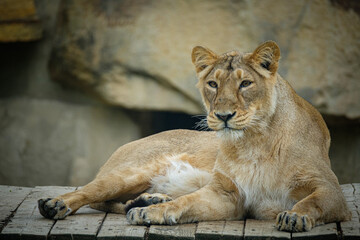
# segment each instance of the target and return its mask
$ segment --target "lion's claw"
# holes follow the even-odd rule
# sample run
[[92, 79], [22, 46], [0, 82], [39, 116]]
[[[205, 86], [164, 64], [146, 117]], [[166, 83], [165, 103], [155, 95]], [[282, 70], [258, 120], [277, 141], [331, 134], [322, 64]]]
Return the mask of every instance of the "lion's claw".
[[302, 215], [295, 212], [288, 211], [284, 211], [286, 212], [279, 213], [276, 220], [276, 226], [278, 230], [282, 231], [295, 232], [299, 232], [310, 231], [314, 225], [312, 220], [311, 219], [308, 215]]

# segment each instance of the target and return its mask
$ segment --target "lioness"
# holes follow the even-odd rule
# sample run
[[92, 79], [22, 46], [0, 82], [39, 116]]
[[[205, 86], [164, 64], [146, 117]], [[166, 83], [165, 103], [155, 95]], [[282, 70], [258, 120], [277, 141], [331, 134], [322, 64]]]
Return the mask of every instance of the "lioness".
[[192, 52], [192, 62], [194, 63], [199, 81], [197, 85], [200, 91], [207, 113], [207, 124], [214, 132], [202, 132], [186, 130], [167, 131], [122, 146], [115, 152], [101, 169], [94, 180], [79, 190], [51, 199], [39, 199], [38, 204], [40, 212], [44, 217], [52, 219], [62, 219], [87, 204], [94, 208], [119, 213], [127, 213], [127, 219], [132, 224], [172, 224], [211, 220], [233, 220], [248, 217], [259, 219], [276, 219], [276, 225], [279, 230], [295, 232], [308, 231], [318, 224], [330, 222], [349, 220], [351, 216], [336, 177], [331, 169], [328, 154], [330, 143], [330, 134], [319, 112], [297, 94], [285, 80], [277, 73], [280, 51], [276, 43], [269, 41], [262, 44], [252, 53], [241, 53], [234, 51], [219, 55], [204, 47], [195, 47]]

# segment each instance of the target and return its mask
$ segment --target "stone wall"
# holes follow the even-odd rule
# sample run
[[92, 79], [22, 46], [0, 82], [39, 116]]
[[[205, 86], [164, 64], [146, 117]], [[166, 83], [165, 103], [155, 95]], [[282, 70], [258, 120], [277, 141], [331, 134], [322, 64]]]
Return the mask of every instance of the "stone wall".
[[42, 38], [42, 33], [43, 29], [36, 12], [36, 8], [34, 0], [0, 0], [0, 42], [24, 42], [38, 40]]
[[182, 1], [160, 0], [149, 1], [137, 0], [52, 1], [36, 0], [35, 6], [44, 30], [40, 42], [0, 43], [0, 184], [35, 186], [33, 185], [82, 185], [91, 180], [99, 168], [117, 147], [135, 139], [157, 132], [174, 128], [193, 128], [198, 119], [186, 114], [202, 114], [202, 108], [199, 95], [195, 87], [196, 80], [190, 57], [192, 46], [204, 45], [219, 53], [235, 49], [251, 52], [260, 42], [271, 39], [277, 41], [283, 51], [279, 71], [295, 88], [298, 92], [320, 110], [328, 123], [333, 140], [330, 154], [333, 168], [342, 183], [360, 182], [360, 91], [360, 22], [356, 4], [346, 4], [342, 1], [312, 0], [289, 1], [285, 0], [228, 0], [224, 1], [210, 0]]
[[196, 81], [190, 58], [191, 49], [197, 45], [204, 45], [219, 53], [237, 49], [243, 51], [251, 51], [264, 40], [276, 40], [282, 51], [279, 73], [288, 80], [299, 93], [325, 114], [360, 118], [360, 85], [358, 79], [360, 75], [360, 17], [352, 8], [345, 9], [333, 1], [321, 0], [300, 0], [296, 1], [280, 0], [226, 0], [222, 1], [214, 0], [181, 1], [161, 0], [146, 1], [140, 0], [70, 1], [64, 0], [61, 5], [55, 43], [53, 49], [50, 64], [52, 78], [64, 85], [75, 87], [93, 94], [109, 104], [138, 109], [181, 111], [193, 114], [201, 112], [201, 100], [194, 86]]
[[37, 1], [37, 9], [44, 27], [44, 36], [41, 41], [22, 43], [12, 43], [0, 44], [0, 184], [29, 186], [42, 185], [82, 185], [90, 181], [109, 156], [120, 146], [140, 137], [140, 132], [139, 128], [122, 109], [101, 104], [78, 92], [62, 87], [50, 80], [47, 67], [51, 50], [59, 1]]

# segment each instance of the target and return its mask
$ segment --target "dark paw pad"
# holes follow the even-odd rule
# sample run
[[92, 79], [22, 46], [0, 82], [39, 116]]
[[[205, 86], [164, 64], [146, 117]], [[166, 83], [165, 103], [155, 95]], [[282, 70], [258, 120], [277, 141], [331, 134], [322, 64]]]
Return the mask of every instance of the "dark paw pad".
[[127, 212], [131, 209], [137, 207], [145, 207], [156, 204], [163, 203], [167, 202], [172, 200], [172, 198], [164, 194], [154, 193], [155, 194], [144, 193], [131, 202], [125, 207], [125, 211]]
[[64, 218], [71, 213], [71, 209], [66, 206], [64, 202], [60, 200], [56, 200], [51, 198], [46, 198], [48, 199], [39, 199], [38, 202], [38, 207], [41, 215], [49, 219], [62, 219]]

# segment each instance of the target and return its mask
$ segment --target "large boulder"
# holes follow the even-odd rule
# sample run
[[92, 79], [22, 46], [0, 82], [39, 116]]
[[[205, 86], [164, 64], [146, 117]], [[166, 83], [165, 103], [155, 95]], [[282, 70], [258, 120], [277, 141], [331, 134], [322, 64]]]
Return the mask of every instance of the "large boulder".
[[300, 94], [317, 107], [322, 113], [356, 118], [360, 117], [360, 86], [359, 82], [360, 70], [360, 17], [350, 8], [344, 8], [335, 1], [326, 0], [308, 1], [304, 0], [294, 1], [281, 0], [227, 1], [210, 0], [182, 1], [155, 0], [151, 1], [135, 0], [70, 1], [64, 0], [62, 4], [50, 64], [51, 75], [53, 79], [65, 85], [79, 88], [110, 104], [123, 106], [127, 108], [178, 111], [190, 113], [202, 113], [202, 106], [200, 98], [195, 87], [196, 80], [190, 57], [191, 49], [197, 45], [204, 45], [219, 53], [235, 49], [243, 51], [252, 51], [260, 42], [271, 39], [277, 41], [282, 51], [280, 70], [281, 75], [290, 82]]

